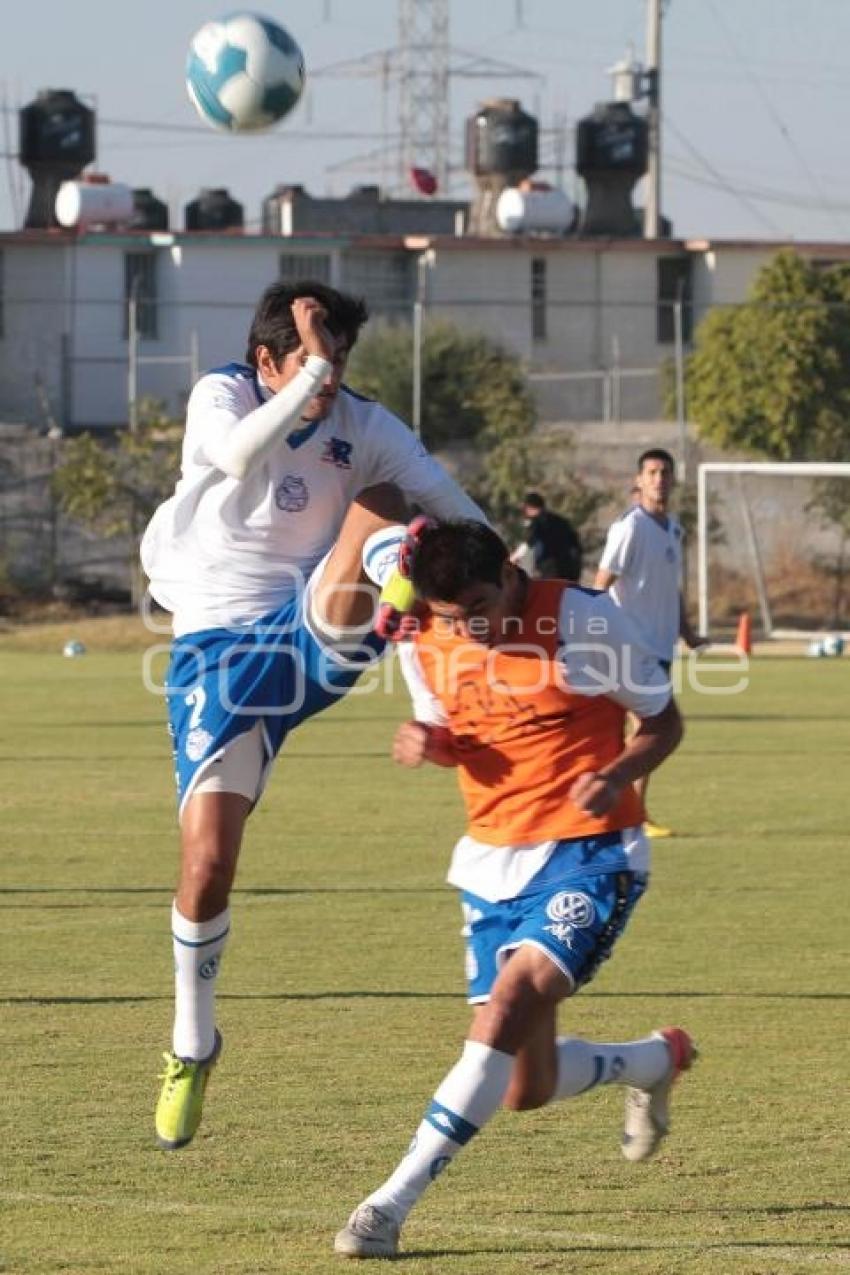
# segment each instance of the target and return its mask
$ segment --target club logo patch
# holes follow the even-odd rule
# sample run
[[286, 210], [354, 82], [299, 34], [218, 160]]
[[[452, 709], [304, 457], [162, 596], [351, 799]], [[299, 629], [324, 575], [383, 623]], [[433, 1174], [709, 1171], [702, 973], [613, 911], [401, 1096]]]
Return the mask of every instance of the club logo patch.
[[290, 474], [285, 476], [275, 490], [275, 503], [282, 512], [300, 513], [306, 508], [309, 502], [309, 494], [305, 481], [299, 476]]
[[204, 755], [213, 741], [213, 736], [202, 727], [196, 727], [189, 732], [186, 740], [185, 749], [186, 757], [193, 762], [199, 761]]
[[551, 920], [578, 929], [589, 928], [594, 922], [596, 913], [594, 904], [590, 897], [581, 892], [562, 892], [553, 896], [549, 901], [546, 908], [547, 915]]
[[351, 455], [353, 447], [352, 443], [335, 437], [332, 437], [325, 442], [321, 460], [325, 462], [332, 464], [339, 468], [351, 469]]
[[203, 963], [199, 969], [199, 975], [201, 979], [208, 980], [214, 979], [217, 976], [220, 960], [219, 956], [213, 956]]

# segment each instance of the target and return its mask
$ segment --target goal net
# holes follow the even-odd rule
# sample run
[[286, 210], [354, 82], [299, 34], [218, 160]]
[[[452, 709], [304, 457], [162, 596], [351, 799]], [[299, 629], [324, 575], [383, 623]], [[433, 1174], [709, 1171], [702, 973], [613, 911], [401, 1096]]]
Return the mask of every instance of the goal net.
[[803, 638], [823, 633], [850, 633], [850, 462], [711, 462], [701, 464], [698, 471], [697, 536], [699, 616], [700, 633], [709, 634], [732, 630], [743, 611], [750, 612], [755, 630], [767, 638]]

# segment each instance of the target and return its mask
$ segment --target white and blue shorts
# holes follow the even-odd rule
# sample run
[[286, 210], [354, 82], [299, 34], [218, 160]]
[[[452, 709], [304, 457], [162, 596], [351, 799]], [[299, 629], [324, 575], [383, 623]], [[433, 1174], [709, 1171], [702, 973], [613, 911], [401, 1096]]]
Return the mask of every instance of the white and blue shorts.
[[357, 633], [351, 642], [327, 644], [307, 624], [301, 595], [242, 630], [215, 628], [187, 634], [173, 640], [166, 690], [180, 812], [193, 792], [212, 774], [233, 742], [249, 734], [262, 756], [254, 800], [260, 794], [272, 762], [291, 730], [343, 697], [364, 671], [382, 657], [385, 641], [372, 632]]
[[[502, 965], [519, 946], [530, 945], [540, 949], [572, 981], [574, 991], [591, 980], [602, 962], [607, 959], [647, 886], [647, 876], [633, 872], [626, 866], [605, 865], [602, 871], [565, 872], [556, 880], [550, 871], [539, 875], [545, 880], [532, 880], [520, 896], [492, 903], [468, 891], [462, 891], [468, 1001], [472, 1004], [486, 1003]], [[559, 847], [575, 847], [577, 843], [559, 843]]]

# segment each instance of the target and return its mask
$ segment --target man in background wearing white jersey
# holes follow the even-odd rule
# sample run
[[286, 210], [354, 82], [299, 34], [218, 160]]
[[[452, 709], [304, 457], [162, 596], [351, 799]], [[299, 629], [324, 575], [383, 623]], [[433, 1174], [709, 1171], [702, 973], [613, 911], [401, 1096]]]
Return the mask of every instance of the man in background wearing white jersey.
[[[681, 589], [683, 554], [682, 527], [668, 509], [675, 480], [675, 463], [669, 452], [660, 448], [646, 450], [639, 458], [634, 488], [634, 505], [610, 527], [595, 581], [596, 588], [610, 591], [616, 603], [627, 612], [647, 648], [669, 669], [680, 637], [691, 650], [705, 644], [687, 621]], [[647, 815], [645, 830], [652, 838], [672, 835], [672, 829], [652, 822]], [[647, 776], [635, 782], [635, 786], [644, 804], [649, 781]]]
[[340, 698], [384, 648], [373, 628], [376, 590], [394, 573], [410, 501], [437, 518], [484, 516], [396, 416], [341, 384], [347, 357], [368, 314], [363, 303], [316, 282], [270, 286], [260, 300], [250, 330], [246, 364], [231, 364], [201, 377], [189, 400], [180, 476], [174, 495], [156, 511], [144, 535], [140, 554], [154, 600], [173, 614], [174, 640], [166, 685], [180, 809], [181, 869], [172, 915], [175, 968], [175, 1020], [156, 1116], [157, 1140], [166, 1150], [185, 1146], [199, 1127], [206, 1082], [222, 1048], [215, 1022], [214, 986], [231, 920], [228, 905], [246, 818], [259, 799], [275, 756], [291, 729]]

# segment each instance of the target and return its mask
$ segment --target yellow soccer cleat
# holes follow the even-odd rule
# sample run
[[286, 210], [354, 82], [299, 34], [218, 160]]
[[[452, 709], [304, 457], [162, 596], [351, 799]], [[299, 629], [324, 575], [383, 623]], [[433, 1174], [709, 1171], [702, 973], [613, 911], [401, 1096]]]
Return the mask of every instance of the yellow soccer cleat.
[[671, 828], [661, 825], [655, 823], [650, 820], [646, 820], [643, 825], [643, 830], [646, 836], [652, 839], [660, 839], [675, 836], [674, 832]]
[[164, 1054], [165, 1069], [161, 1076], [163, 1085], [157, 1105], [155, 1118], [156, 1136], [159, 1145], [168, 1150], [180, 1149], [191, 1141], [199, 1126], [201, 1120], [205, 1090], [212, 1070], [221, 1052], [222, 1038], [216, 1029], [214, 1049], [208, 1058], [199, 1061], [181, 1058], [171, 1052]]

